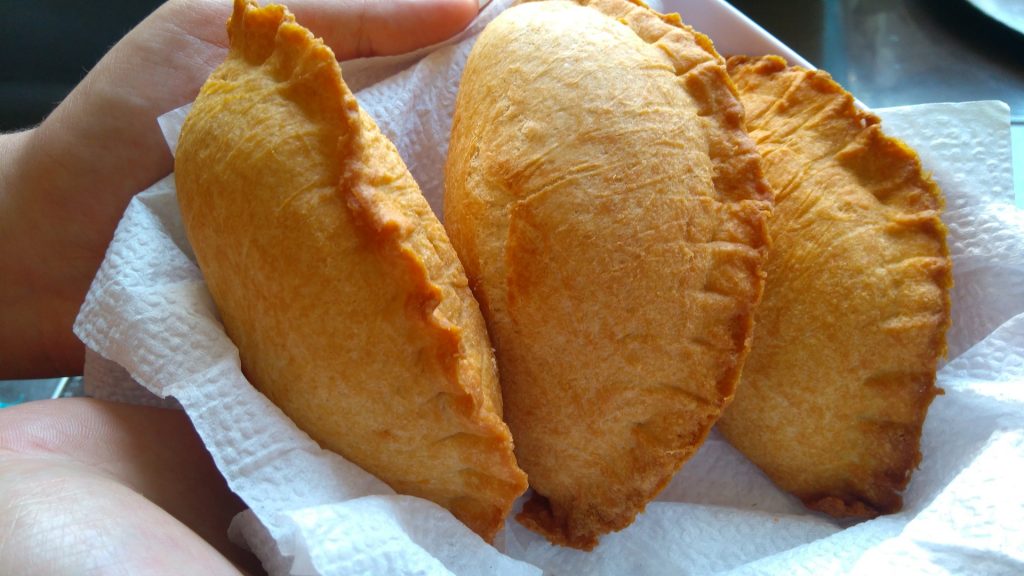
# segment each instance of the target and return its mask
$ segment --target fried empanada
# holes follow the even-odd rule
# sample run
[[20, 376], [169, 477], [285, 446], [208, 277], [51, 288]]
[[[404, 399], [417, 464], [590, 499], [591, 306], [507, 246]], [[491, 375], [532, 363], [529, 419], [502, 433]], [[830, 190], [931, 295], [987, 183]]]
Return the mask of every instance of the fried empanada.
[[676, 15], [664, 16], [628, 0], [529, 2], [505, 11], [484, 30], [468, 59], [458, 96], [446, 172], [445, 223], [478, 296], [496, 348], [507, 420], [516, 440], [516, 454], [535, 492], [518, 519], [555, 543], [585, 549], [595, 547], [601, 534], [628, 526], [700, 445], [733, 393], [752, 331], [753, 312], [761, 294], [771, 192], [763, 179], [756, 150], [743, 128], [743, 111], [723, 63], [708, 39], [682, 24]]
[[756, 314], [755, 336], [735, 398], [718, 425], [723, 434], [781, 487], [799, 497], [808, 507], [837, 516], [869, 517], [901, 509], [901, 493], [920, 460], [919, 441], [928, 406], [939, 391], [935, 385], [937, 360], [945, 351], [945, 333], [950, 323], [951, 264], [940, 214], [943, 202], [940, 190], [923, 171], [916, 153], [882, 132], [878, 117], [857, 108], [852, 97], [822, 72], [788, 67], [779, 57], [756, 59], [732, 58], [728, 65], [747, 111], [747, 125], [764, 159], [765, 174], [776, 191], [777, 205], [769, 226], [772, 240], [764, 298]]
[[504, 422], [494, 360], [485, 326], [454, 250], [393, 145], [384, 137], [347, 88], [331, 51], [296, 22], [284, 7], [236, 0], [229, 25], [230, 53], [206, 82], [184, 125], [176, 156], [176, 185], [187, 234], [227, 332], [239, 349], [243, 371], [253, 384], [321, 445], [341, 454], [403, 493], [423, 497], [445, 506], [487, 540], [500, 529], [514, 499], [526, 489], [526, 480], [513, 455], [511, 437]]

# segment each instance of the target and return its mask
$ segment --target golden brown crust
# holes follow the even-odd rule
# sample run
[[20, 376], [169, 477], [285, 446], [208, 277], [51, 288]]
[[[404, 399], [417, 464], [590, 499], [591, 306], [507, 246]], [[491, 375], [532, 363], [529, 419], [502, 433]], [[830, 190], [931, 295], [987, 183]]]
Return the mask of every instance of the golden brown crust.
[[747, 111], [747, 125], [764, 158], [764, 170], [778, 197], [770, 228], [774, 245], [767, 262], [768, 280], [756, 322], [754, 341], [736, 398], [718, 424], [723, 434], [783, 488], [800, 497], [808, 507], [836, 516], [869, 517], [901, 509], [901, 493], [920, 460], [919, 441], [926, 410], [939, 390], [934, 386], [937, 361], [945, 352], [945, 333], [950, 323], [951, 264], [940, 214], [943, 202], [940, 190], [922, 170], [918, 156], [903, 143], [883, 134], [877, 117], [856, 107], [853, 98], [823, 72], [790, 67], [779, 57], [729, 59], [729, 68]]
[[228, 334], [238, 347], [243, 368], [250, 381], [323, 446], [340, 453], [402, 492], [430, 499], [446, 507], [486, 539], [499, 531], [514, 499], [526, 489], [525, 476], [515, 463], [509, 431], [503, 422], [495, 366], [485, 326], [452, 247], [393, 145], [383, 136], [346, 87], [332, 52], [297, 23], [285, 8], [237, 0], [229, 28], [231, 48], [227, 59], [206, 82], [183, 128], [176, 159], [176, 184], [188, 235]]
[[491, 23], [478, 40], [465, 69], [456, 108], [446, 174], [445, 223], [481, 304], [496, 346], [507, 418], [516, 439], [517, 455], [536, 493], [517, 518], [556, 543], [590, 550], [601, 534], [626, 527], [697, 449], [733, 393], [752, 330], [753, 311], [761, 293], [771, 193], [762, 176], [757, 152], [743, 129], [743, 112], [722, 61], [706, 40], [673, 18], [626, 0], [527, 3], [508, 10]]

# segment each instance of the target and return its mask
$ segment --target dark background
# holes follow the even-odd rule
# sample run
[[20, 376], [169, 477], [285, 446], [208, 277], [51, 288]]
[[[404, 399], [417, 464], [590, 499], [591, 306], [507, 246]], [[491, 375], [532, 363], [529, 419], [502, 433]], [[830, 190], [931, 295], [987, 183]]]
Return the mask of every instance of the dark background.
[[[930, 102], [999, 99], [1011, 104], [1015, 136], [1024, 144], [1024, 36], [983, 15], [965, 0], [733, 0], [732, 4], [817, 66], [825, 69], [870, 107]], [[0, 0], [0, 132], [29, 127], [39, 123], [118, 39], [162, 3], [155, 0], [107, 0], [97, 3], [74, 0]], [[25, 381], [0, 381], [0, 405], [53, 395], [79, 394], [80, 379], [48, 381], [51, 387]], [[1017, 161], [1016, 169], [1024, 172], [1024, 163]]]
[[[733, 0], [734, 5], [817, 66], [830, 71], [836, 79], [870, 107], [940, 101], [998, 99], [1009, 102], [1016, 122], [1024, 126], [1024, 36], [986, 17], [964, 0]], [[70, 0], [0, 0], [0, 131], [34, 126], [52, 109], [118, 39], [161, 3], [154, 0], [109, 0], [99, 3]]]
[[1016, 120], [1024, 122], [1024, 36], [985, 15], [964, 0], [793, 0], [785, 2], [758, 0], [735, 0], [731, 3], [815, 65], [828, 71], [845, 87], [869, 106], [876, 107], [943, 101], [1002, 100], [1008, 103]]
[[40, 122], [66, 95], [114, 43], [163, 2], [152, 0], [106, 0], [99, 2], [76, 0], [0, 0], [0, 132], [32, 126]]

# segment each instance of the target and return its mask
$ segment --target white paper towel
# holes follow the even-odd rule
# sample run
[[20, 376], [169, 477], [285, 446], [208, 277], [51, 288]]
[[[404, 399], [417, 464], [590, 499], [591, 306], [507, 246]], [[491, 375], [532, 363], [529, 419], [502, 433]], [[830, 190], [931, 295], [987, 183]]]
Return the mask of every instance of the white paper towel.
[[[396, 495], [385, 485], [338, 456], [322, 451], [249, 384], [239, 372], [237, 352], [223, 333], [182, 229], [171, 176], [140, 195], [129, 206], [76, 324], [76, 332], [90, 348], [119, 365], [157, 395], [175, 397], [191, 417], [233, 490], [251, 507], [232, 526], [232, 536], [254, 548], [272, 574], [537, 574], [536, 565], [549, 574], [876, 573], [896, 566], [901, 573], [1024, 573], [1024, 500], [1016, 478], [1024, 464], [1024, 215], [1014, 208], [1010, 181], [1008, 110], [999, 102], [916, 107], [881, 111], [887, 129], [915, 146], [945, 192], [956, 285], [949, 361], [938, 377], [947, 394], [935, 400], [922, 438], [923, 464], [910, 485], [904, 512], [851, 526], [807, 511], [796, 500], [776, 489], [756, 468], [715, 434], [631, 528], [605, 537], [591, 554], [555, 547], [510, 520], [504, 555], [488, 546], [440, 507], [414, 498]], [[378, 81], [373, 61], [344, 67], [372, 84], [356, 96], [398, 147], [435, 210], [441, 210], [443, 164], [458, 81], [472, 38], [435, 49], [414, 65]], [[118, 373], [102, 370], [92, 353], [93, 386], [113, 383]], [[473, 34], [509, 2], [496, 0], [468, 33]], [[161, 123], [174, 140], [181, 116], [165, 116]], [[409, 63], [387, 60], [382, 65], [398, 68]]]

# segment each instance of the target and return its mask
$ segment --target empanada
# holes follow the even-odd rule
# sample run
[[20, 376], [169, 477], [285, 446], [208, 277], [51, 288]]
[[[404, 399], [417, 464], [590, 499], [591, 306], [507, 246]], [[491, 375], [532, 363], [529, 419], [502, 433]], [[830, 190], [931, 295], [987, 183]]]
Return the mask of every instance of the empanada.
[[857, 108], [852, 97], [822, 72], [787, 67], [779, 57], [757, 59], [730, 58], [729, 67], [747, 111], [747, 125], [764, 159], [765, 174], [776, 191], [777, 205], [769, 226], [772, 240], [764, 298], [756, 316], [754, 340], [735, 399], [718, 425], [724, 436], [766, 472], [781, 487], [799, 497], [808, 507], [834, 515], [868, 517], [900, 510], [901, 494], [920, 459], [919, 438], [927, 410], [935, 394], [936, 362], [945, 351], [945, 332], [950, 323], [951, 264], [940, 214], [943, 203], [939, 188], [923, 171], [916, 153], [883, 133], [877, 117]]
[[482, 317], [452, 246], [392, 144], [382, 135], [346, 86], [332, 52], [297, 23], [284, 7], [236, 0], [229, 27], [230, 53], [206, 82], [186, 121], [177, 150], [175, 182], [187, 233], [227, 332], [239, 349], [242, 367], [249, 380], [321, 445], [341, 454], [403, 493], [428, 498], [446, 507], [485, 539], [499, 531], [514, 499], [526, 489], [526, 479], [513, 457], [511, 436], [504, 422], [494, 360]]
[[680, 22], [677, 15], [663, 16], [628, 0], [526, 3], [508, 10], [486, 27], [469, 57], [459, 90], [446, 172], [445, 223], [481, 303], [496, 349], [508, 423], [516, 440], [516, 454], [535, 492], [518, 519], [556, 543], [590, 550], [601, 534], [626, 527], [700, 445], [733, 393], [751, 334], [753, 311], [761, 293], [771, 193], [763, 179], [756, 150], [743, 128], [743, 112], [722, 61], [708, 40]]

